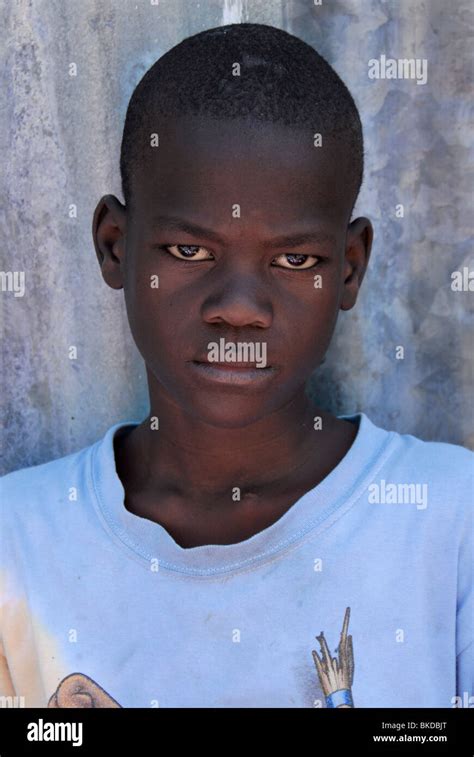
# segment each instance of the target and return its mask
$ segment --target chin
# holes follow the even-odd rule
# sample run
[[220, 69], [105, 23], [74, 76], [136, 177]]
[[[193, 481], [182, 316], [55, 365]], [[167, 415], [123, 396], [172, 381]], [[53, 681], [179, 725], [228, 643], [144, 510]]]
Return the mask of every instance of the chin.
[[[204, 424], [218, 428], [238, 429], [246, 427], [259, 421], [276, 409], [266, 403], [257, 403], [254, 397], [246, 399], [242, 397], [237, 399], [223, 396], [219, 397], [215, 395], [202, 402], [195, 401], [191, 407], [187, 402], [184, 409], [195, 418], [199, 420]], [[194, 400], [198, 400], [195, 395]]]

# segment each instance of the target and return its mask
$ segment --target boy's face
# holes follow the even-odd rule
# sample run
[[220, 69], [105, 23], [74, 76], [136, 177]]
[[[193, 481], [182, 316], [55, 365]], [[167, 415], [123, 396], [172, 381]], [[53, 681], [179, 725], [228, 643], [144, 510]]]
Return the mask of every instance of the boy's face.
[[[125, 208], [113, 195], [102, 198], [94, 214], [93, 235], [104, 278], [113, 289], [123, 287], [132, 335], [146, 363], [152, 400], [163, 396], [197, 419], [221, 427], [243, 427], [288, 404], [303, 389], [309, 376], [320, 364], [329, 345], [339, 310], [353, 307], [369, 256], [373, 230], [368, 219], [358, 219], [348, 226], [352, 200], [351, 179], [343, 146], [323, 135], [323, 147], [314, 147], [311, 133], [267, 124], [254, 129], [246, 122], [226, 122], [195, 118], [159, 124], [159, 147], [149, 149], [149, 156], [133, 177], [133, 208]], [[258, 343], [268, 368], [258, 368], [258, 376], [247, 383], [236, 383], [222, 370], [217, 378], [194, 362], [207, 359], [209, 343]], [[314, 240], [288, 239], [314, 233]], [[178, 229], [177, 218], [189, 228]]]

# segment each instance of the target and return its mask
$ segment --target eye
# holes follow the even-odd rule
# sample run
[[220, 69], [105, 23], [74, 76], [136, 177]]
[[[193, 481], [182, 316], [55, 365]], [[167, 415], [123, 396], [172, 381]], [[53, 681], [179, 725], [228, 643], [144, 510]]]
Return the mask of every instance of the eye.
[[179, 260], [190, 260], [197, 261], [213, 259], [212, 254], [207, 251], [204, 247], [193, 245], [165, 245], [161, 247]]
[[[278, 256], [272, 261], [272, 265], [275, 265], [289, 269], [306, 269], [315, 267], [321, 258], [313, 255], [296, 254], [286, 253]], [[283, 264], [281, 265], [274, 263], [279, 260], [281, 260]]]

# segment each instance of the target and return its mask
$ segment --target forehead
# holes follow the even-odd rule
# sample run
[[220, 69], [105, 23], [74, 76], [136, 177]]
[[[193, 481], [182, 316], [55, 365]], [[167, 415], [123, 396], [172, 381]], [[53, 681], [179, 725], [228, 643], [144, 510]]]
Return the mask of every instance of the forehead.
[[195, 219], [204, 216], [207, 223], [220, 225], [238, 204], [240, 219], [259, 218], [271, 227], [284, 225], [294, 219], [327, 221], [336, 224], [349, 213], [351, 201], [350, 184], [349, 158], [341, 144], [328, 134], [322, 134], [322, 146], [315, 146], [315, 131], [240, 119], [223, 121], [201, 117], [161, 120], [155, 124], [159, 140], [158, 147], [145, 148], [145, 157], [134, 176], [134, 203], [143, 226], [152, 226], [155, 215], [179, 215]]

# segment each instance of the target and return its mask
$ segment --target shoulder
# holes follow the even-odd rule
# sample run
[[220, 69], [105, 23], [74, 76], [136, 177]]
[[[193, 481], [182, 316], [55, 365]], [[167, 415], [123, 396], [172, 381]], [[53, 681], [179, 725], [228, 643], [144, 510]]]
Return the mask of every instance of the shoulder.
[[[108, 428], [103, 436], [93, 443], [77, 451], [42, 464], [23, 468], [0, 477], [0, 521], [3, 529], [9, 525], [12, 530], [18, 532], [23, 528], [25, 532], [33, 533], [35, 527], [47, 523], [50, 528], [56, 517], [59, 522], [65, 518], [66, 513], [71, 513], [71, 508], [64, 509], [64, 505], [76, 502], [84, 504], [95, 501], [95, 479], [107, 472], [112, 474], [115, 470], [113, 439], [116, 431], [131, 422], [119, 422]], [[84, 511], [81, 506], [75, 511]]]
[[386, 453], [382, 464], [374, 469], [370, 487], [373, 501], [415, 503], [418, 511], [423, 509], [427, 517], [423, 520], [428, 529], [454, 536], [451, 527], [468, 539], [471, 530], [474, 511], [474, 452], [463, 446], [452, 443], [437, 441], [426, 441], [412, 434], [388, 431], [375, 427], [375, 433], [386, 434]]
[[90, 445], [70, 454], [48, 461], [44, 463], [26, 467], [10, 472], [0, 477], [0, 486], [3, 493], [21, 492], [22, 493], [31, 492], [35, 486], [50, 486], [55, 484], [62, 476], [67, 476], [70, 471], [76, 469], [84, 460], [95, 445]]
[[474, 452], [465, 446], [448, 442], [424, 440], [413, 434], [390, 430], [379, 425], [362, 412], [358, 414], [361, 419], [361, 426], [366, 440], [376, 441], [378, 450], [383, 448], [389, 456], [391, 467], [413, 474], [415, 472], [429, 477], [448, 479], [454, 483], [468, 479], [472, 480], [474, 468]]
[[23, 521], [31, 528], [34, 523], [34, 517], [40, 513], [45, 513], [63, 502], [67, 500], [70, 489], [81, 485], [87, 480], [90, 459], [96, 443], [73, 453], [45, 463], [16, 470], [0, 477], [0, 517], [3, 527], [10, 521], [14, 521], [18, 527]]
[[374, 421], [364, 413], [360, 412], [352, 416], [340, 416], [346, 418], [360, 418], [360, 428], [358, 448], [364, 448], [364, 456], [371, 456], [370, 467], [373, 471], [389, 468], [393, 475], [404, 476], [419, 482], [423, 476], [428, 481], [452, 486], [456, 491], [464, 486], [473, 486], [474, 464], [474, 452], [465, 446], [449, 442], [424, 440], [413, 434], [390, 430]]
[[467, 448], [457, 444], [439, 441], [427, 441], [411, 434], [394, 433], [394, 439], [396, 446], [396, 451], [399, 465], [419, 476], [423, 475], [428, 479], [439, 483], [444, 482], [455, 489], [469, 482], [473, 483], [474, 463], [474, 452]]

